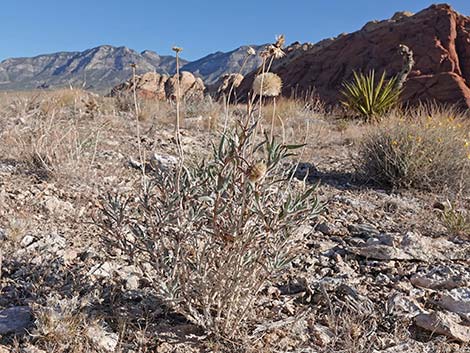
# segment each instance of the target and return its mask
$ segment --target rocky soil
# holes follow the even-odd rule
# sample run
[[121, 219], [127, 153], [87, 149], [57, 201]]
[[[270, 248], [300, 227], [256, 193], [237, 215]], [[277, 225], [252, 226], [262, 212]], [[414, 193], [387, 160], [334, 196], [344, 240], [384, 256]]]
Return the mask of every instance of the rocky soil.
[[[321, 201], [326, 204], [323, 216], [304, 231], [305, 249], [282, 280], [265, 288], [258, 309], [274, 319], [250, 328], [250, 350], [261, 352], [370, 352], [379, 353], [470, 352], [470, 236], [450, 237], [440, 221], [440, 207], [448, 195], [410, 191], [400, 192], [380, 189], [355, 177], [352, 159], [362, 128], [352, 124], [341, 130], [332, 118], [304, 115], [288, 139], [303, 141], [305, 119], [311, 120], [309, 143], [296, 174], [311, 183], [320, 182], [318, 190]], [[52, 175], [38, 173], [36, 168], [11, 155], [16, 146], [6, 144], [11, 131], [27, 129], [33, 117], [20, 116], [6, 109], [2, 112], [0, 132], [3, 144], [0, 148], [0, 241], [3, 258], [0, 272], [0, 352], [202, 352], [239, 351], [228, 344], [214, 341], [201, 330], [159, 303], [140, 270], [131, 264], [121, 261], [119, 253], [109, 256], [102, 251], [101, 232], [92, 222], [100, 207], [100, 202], [109, 193], [118, 192], [125, 195], [139, 187], [141, 174], [135, 167], [139, 160], [135, 121], [130, 113], [102, 113], [90, 120], [80, 116], [78, 124], [100, 134], [82, 158], [90, 162], [86, 168]], [[157, 165], [171, 164], [176, 155], [172, 127], [151, 119], [140, 123], [141, 147], [147, 159]], [[201, 160], [208, 152], [217, 134], [186, 121], [182, 132], [185, 152], [189, 160]]]

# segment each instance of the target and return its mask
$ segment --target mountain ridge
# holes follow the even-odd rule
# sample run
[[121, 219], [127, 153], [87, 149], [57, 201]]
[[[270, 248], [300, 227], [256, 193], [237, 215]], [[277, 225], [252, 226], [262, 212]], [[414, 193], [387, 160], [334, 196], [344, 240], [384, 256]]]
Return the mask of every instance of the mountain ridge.
[[[79, 87], [100, 92], [105, 92], [132, 76], [132, 69], [130, 65], [135, 62], [137, 75], [152, 71], [162, 74], [172, 75], [176, 70], [176, 60], [174, 56], [168, 55], [159, 55], [156, 51], [146, 50], [139, 52], [125, 46], [114, 46], [105, 44], [81, 51], [63, 51], [27, 57], [8, 58], [0, 61], [0, 90], [25, 90], [43, 88]], [[263, 49], [265, 45], [243, 45], [228, 52], [218, 51], [191, 62], [180, 58], [180, 70], [192, 72], [196, 76], [202, 78], [206, 84], [212, 84], [222, 75], [228, 73], [239, 73], [246, 74], [250, 72], [261, 64], [261, 60], [258, 55], [247, 58], [246, 54], [249, 47], [254, 48], [257, 53]]]
[[[150, 50], [145, 50], [140, 53], [124, 46], [117, 47], [109, 45], [102, 45], [82, 51], [66, 51], [47, 54], [42, 54], [32, 57], [8, 58], [0, 62], [0, 90], [22, 90], [40, 88], [57, 88], [71, 86], [100, 91], [104, 91], [128, 78], [133, 73], [130, 64], [135, 63], [137, 67], [137, 73], [144, 73], [150, 71], [155, 71], [160, 73], [173, 74], [176, 67], [176, 59], [172, 56], [164, 56]], [[182, 66], [189, 61], [180, 59]]]

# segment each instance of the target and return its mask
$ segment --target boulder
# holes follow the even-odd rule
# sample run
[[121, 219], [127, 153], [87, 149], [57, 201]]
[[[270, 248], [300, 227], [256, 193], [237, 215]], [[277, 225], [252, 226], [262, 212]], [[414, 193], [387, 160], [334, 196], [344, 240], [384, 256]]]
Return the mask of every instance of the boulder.
[[[176, 99], [176, 92], [177, 76], [175, 75], [171, 77], [167, 75], [163, 75], [155, 72], [148, 72], [142, 75], [136, 75], [135, 80], [135, 87], [137, 95], [142, 98], [161, 100], [169, 99], [172, 100]], [[192, 73], [184, 71], [180, 73], [180, 78], [181, 98], [187, 100], [202, 100], [204, 96], [205, 87], [203, 82], [200, 78], [196, 78]], [[134, 78], [132, 77], [126, 81], [114, 87], [108, 96], [115, 97], [129, 96], [133, 94], [134, 86]]]
[[[186, 71], [182, 71], [179, 76], [180, 92], [181, 99], [188, 100], [202, 100], [204, 96], [205, 87], [203, 82], [201, 78], [197, 78], [191, 73]], [[178, 79], [177, 75], [175, 75], [166, 81], [165, 86], [166, 98], [171, 100], [175, 100], [177, 96], [177, 87]]]
[[[386, 71], [388, 77], [398, 74], [402, 68], [403, 60], [398, 50], [400, 44], [406, 45], [414, 52], [415, 64], [404, 86], [403, 101], [412, 104], [422, 101], [433, 101], [466, 107], [470, 107], [470, 18], [457, 13], [447, 4], [432, 6], [414, 15], [405, 12], [396, 14], [389, 20], [370, 22], [359, 31], [338, 37], [325, 43], [319, 44], [290, 58], [282, 58], [282, 64], [274, 64], [271, 70], [279, 75], [283, 82], [283, 96], [302, 95], [315, 91], [321, 99], [330, 104], [338, 104], [343, 82], [352, 80], [353, 71], [367, 72], [372, 69], [379, 73]], [[247, 75], [239, 87], [238, 97], [248, 97], [256, 71]]]
[[441, 334], [453, 339], [466, 343], [470, 343], [470, 327], [463, 325], [461, 320], [458, 315], [452, 313], [436, 312], [431, 313], [424, 313], [420, 314], [415, 317], [415, 322], [417, 326], [436, 334]]
[[6, 309], [0, 311], [0, 336], [10, 334], [19, 334], [25, 332], [25, 330], [31, 326], [33, 322], [30, 308], [25, 306], [19, 307], [14, 307]]
[[[163, 100], [166, 98], [165, 89], [165, 84], [169, 77], [168, 75], [164, 75], [154, 72], [148, 72], [142, 75], [136, 75], [135, 80], [136, 93], [141, 97], [146, 98], [155, 98], [159, 100]], [[124, 82], [114, 87], [111, 92], [110, 96], [114, 97], [133, 93], [134, 85], [134, 78], [132, 77]]]

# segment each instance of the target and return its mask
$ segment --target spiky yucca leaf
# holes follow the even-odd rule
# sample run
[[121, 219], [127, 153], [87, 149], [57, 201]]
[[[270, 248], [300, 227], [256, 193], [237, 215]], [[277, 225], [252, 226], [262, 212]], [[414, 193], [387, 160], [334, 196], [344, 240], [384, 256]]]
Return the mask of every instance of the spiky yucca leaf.
[[398, 78], [394, 77], [387, 81], [385, 79], [385, 71], [376, 83], [374, 69], [367, 74], [353, 72], [354, 77], [352, 82], [343, 82], [344, 89], [340, 92], [344, 99], [341, 103], [356, 113], [362, 116], [367, 120], [376, 119], [392, 108], [397, 105], [401, 93], [401, 89], [397, 88], [396, 82]]

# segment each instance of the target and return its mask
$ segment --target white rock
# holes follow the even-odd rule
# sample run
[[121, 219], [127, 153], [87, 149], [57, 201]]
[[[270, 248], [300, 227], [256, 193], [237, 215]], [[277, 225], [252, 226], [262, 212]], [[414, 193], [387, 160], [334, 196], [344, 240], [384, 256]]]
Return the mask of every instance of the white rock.
[[98, 278], [108, 278], [112, 276], [116, 269], [116, 265], [113, 264], [109, 262], [104, 262], [104, 263], [93, 266], [88, 273], [89, 276], [92, 276]]
[[164, 170], [169, 169], [177, 165], [178, 161], [179, 160], [175, 157], [170, 155], [160, 155], [156, 153], [154, 153], [151, 158], [150, 160], [150, 164], [153, 168], [158, 169], [162, 169]]
[[33, 243], [36, 239], [32, 236], [31, 235], [27, 235], [25, 236], [24, 236], [20, 243], [22, 247], [27, 247]]
[[104, 329], [96, 325], [88, 327], [87, 334], [88, 338], [99, 348], [106, 351], [111, 352], [115, 352], [119, 339], [118, 334], [105, 331]]
[[129, 290], [137, 290], [139, 287], [139, 276], [135, 275], [131, 275], [126, 278], [126, 289]]
[[46, 211], [54, 215], [60, 215], [62, 216], [70, 214], [74, 211], [74, 207], [73, 206], [70, 202], [64, 201], [61, 200], [54, 196], [47, 196], [45, 197], [44, 198], [43, 205]]

